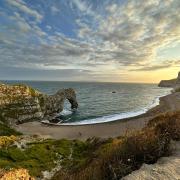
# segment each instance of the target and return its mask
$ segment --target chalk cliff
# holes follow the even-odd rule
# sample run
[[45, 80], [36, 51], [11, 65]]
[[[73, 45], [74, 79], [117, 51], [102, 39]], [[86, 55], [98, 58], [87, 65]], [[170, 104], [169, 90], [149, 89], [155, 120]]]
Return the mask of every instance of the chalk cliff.
[[180, 73], [179, 71], [178, 77], [176, 79], [166, 80], [162, 80], [159, 84], [158, 86], [161, 87], [171, 87], [175, 88], [180, 87]]
[[67, 98], [71, 104], [71, 108], [73, 109], [78, 107], [78, 103], [77, 103], [75, 91], [72, 88], [59, 90], [56, 94], [50, 96], [42, 93], [28, 86], [24, 85], [10, 85], [0, 84], [0, 121], [3, 122], [7, 122], [8, 124], [21, 123], [33, 120], [40, 120], [45, 117], [48, 116], [52, 116], [57, 113], [61, 112], [63, 110], [64, 102]]

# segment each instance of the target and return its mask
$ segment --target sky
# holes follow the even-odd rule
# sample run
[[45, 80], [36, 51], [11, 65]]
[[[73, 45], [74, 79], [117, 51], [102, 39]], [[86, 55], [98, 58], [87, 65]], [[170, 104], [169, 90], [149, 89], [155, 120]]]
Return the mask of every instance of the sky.
[[156, 83], [163, 79], [175, 78], [180, 70], [180, 0], [76, 0], [0, 0], [0, 79], [13, 80], [33, 80], [68, 81], [90, 81], [113, 82], [135, 82]]

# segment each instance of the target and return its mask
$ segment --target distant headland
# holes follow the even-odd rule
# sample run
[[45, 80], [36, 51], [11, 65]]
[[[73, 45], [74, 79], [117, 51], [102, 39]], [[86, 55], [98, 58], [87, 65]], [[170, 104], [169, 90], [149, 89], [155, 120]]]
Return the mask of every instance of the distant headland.
[[178, 74], [178, 77], [174, 79], [168, 80], [162, 80], [159, 84], [158, 86], [161, 87], [169, 87], [176, 88], [180, 87], [180, 71]]

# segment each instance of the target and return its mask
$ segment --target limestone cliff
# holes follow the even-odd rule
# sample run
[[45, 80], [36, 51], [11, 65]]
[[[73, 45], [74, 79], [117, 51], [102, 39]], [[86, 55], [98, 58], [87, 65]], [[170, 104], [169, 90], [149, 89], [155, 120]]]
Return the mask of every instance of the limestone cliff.
[[59, 90], [56, 94], [49, 96], [38, 91], [28, 86], [24, 85], [10, 85], [0, 84], [0, 121], [2, 122], [6, 122], [9, 124], [19, 123], [26, 122], [32, 120], [40, 120], [46, 116], [53, 116], [53, 114], [61, 112], [63, 110], [64, 102], [67, 98], [71, 104], [71, 108], [77, 108], [78, 104], [76, 100], [76, 95], [74, 90], [70, 88], [69, 89], [65, 89]]
[[179, 71], [178, 77], [176, 79], [166, 80], [162, 80], [159, 84], [158, 86], [161, 87], [171, 87], [175, 88], [180, 87], [180, 73]]

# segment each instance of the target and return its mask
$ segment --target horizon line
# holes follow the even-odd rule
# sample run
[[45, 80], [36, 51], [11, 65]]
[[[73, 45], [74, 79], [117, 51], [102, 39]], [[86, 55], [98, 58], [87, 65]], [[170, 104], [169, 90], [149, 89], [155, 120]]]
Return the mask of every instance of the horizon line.
[[0, 83], [2, 81], [27, 81], [31, 82], [29, 81], [36, 82], [76, 82], [91, 83], [124, 83], [139, 84], [157, 84], [159, 83], [151, 82], [136, 82], [128, 81], [130, 82], [126, 81], [122, 81], [118, 82], [114, 81], [116, 82], [104, 81], [82, 81], [84, 80], [80, 81], [76, 81], [60, 80], [31, 80], [27, 79], [29, 80], [21, 79], [13, 79], [15, 80], [11, 79], [0, 79]]

